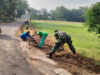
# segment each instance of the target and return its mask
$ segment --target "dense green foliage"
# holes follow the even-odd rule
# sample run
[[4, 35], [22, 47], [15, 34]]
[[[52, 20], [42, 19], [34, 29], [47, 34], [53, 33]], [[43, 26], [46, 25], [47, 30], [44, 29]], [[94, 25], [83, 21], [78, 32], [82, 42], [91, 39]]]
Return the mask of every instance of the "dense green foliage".
[[99, 33], [100, 35], [100, 2], [97, 3], [90, 8], [87, 12], [86, 15], [86, 20], [85, 25], [89, 27], [89, 31], [93, 31], [97, 33], [98, 34]]
[[39, 10], [34, 9], [30, 9], [29, 13], [30, 15], [31, 13], [30, 18], [34, 19], [47, 20], [56, 20], [69, 21], [76, 21], [81, 22], [85, 21], [84, 12], [85, 14], [85, 11], [89, 8], [85, 7], [81, 7], [78, 9], [71, 9], [71, 10], [66, 8], [63, 6], [59, 7], [56, 8], [56, 9], [49, 12], [45, 9]]
[[77, 21], [81, 22], [85, 21], [84, 14], [84, 12], [88, 9], [84, 7], [80, 7], [80, 9], [74, 9], [70, 10], [62, 6], [62, 7], [55, 8], [57, 9], [51, 12], [51, 19], [55, 20], [59, 20], [72, 21]]
[[31, 8], [28, 10], [29, 16], [31, 19], [37, 19], [48, 20], [48, 13], [46, 9], [41, 9], [40, 11], [32, 8]]
[[88, 57], [93, 58], [97, 60], [100, 60], [100, 39], [96, 37], [98, 36], [93, 33], [89, 33], [87, 30], [87, 26], [86, 28], [82, 23], [76, 22], [72, 22], [58, 21], [45, 21], [33, 20], [33, 23], [34, 27], [38, 29], [49, 33], [50, 37], [51, 35], [53, 40], [54, 36], [53, 36], [54, 34], [54, 30], [57, 30], [55, 29], [67, 32], [72, 38], [74, 46], [75, 46], [77, 52], [82, 55]]
[[28, 7], [27, 2], [26, 0], [0, 0], [0, 19], [2, 19], [4, 21], [10, 21], [15, 19], [16, 17], [19, 18], [22, 16], [22, 13], [23, 15]]

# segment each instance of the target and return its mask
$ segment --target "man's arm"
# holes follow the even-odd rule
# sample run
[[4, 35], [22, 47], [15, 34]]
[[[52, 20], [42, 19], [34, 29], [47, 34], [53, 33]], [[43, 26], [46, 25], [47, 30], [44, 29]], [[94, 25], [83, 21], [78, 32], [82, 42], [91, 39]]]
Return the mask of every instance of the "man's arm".
[[31, 38], [32, 40], [32, 36], [31, 35], [27, 35]]
[[26, 39], [28, 40], [28, 37], [26, 35], [25, 38]]

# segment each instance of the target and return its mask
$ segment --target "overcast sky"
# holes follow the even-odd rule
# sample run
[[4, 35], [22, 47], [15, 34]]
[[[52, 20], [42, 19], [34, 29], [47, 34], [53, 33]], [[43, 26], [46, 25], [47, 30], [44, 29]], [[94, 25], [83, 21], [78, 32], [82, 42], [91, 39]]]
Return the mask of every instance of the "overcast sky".
[[90, 5], [95, 3], [99, 1], [100, 1], [100, 0], [28, 0], [30, 7], [32, 7], [39, 10], [39, 9], [43, 8], [47, 8], [49, 10], [54, 9], [59, 6], [64, 6], [70, 9], [73, 8], [77, 8], [81, 6], [90, 6]]

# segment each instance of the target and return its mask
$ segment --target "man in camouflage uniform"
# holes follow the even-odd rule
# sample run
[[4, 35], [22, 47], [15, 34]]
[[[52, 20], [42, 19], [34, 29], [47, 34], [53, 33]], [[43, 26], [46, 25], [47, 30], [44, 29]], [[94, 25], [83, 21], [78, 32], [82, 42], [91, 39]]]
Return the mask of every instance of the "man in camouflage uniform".
[[57, 40], [58, 40], [52, 49], [49, 55], [47, 56], [50, 58], [52, 58], [52, 56], [55, 52], [58, 48], [59, 50], [59, 46], [60, 47], [66, 43], [67, 43], [69, 47], [73, 53], [74, 54], [76, 54], [74, 46], [72, 45], [72, 41], [70, 36], [65, 32], [60, 31], [56, 30], [55, 33], [55, 35], [54, 35]]

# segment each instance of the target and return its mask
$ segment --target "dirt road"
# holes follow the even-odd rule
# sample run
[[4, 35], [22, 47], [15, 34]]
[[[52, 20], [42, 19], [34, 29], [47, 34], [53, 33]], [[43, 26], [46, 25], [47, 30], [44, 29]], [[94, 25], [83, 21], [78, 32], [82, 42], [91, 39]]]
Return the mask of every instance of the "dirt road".
[[42, 75], [37, 69], [33, 68], [31, 68], [30, 64], [26, 61], [25, 61], [18, 51], [19, 48], [17, 38], [16, 40], [15, 33], [17, 31], [15, 31], [19, 26], [20, 24], [21, 26], [22, 22], [16, 23], [15, 21], [14, 23], [10, 23], [3, 26], [2, 29], [3, 31], [1, 35], [0, 33], [0, 75]]
[[21, 22], [17, 22], [19, 23], [13, 22], [15, 23], [11, 23], [4, 25], [3, 25], [2, 29], [3, 31], [1, 35], [0, 33], [0, 75], [71, 75], [70, 73], [61, 68], [57, 68], [55, 67], [57, 63], [54, 62], [54, 61], [47, 58], [46, 57], [44, 53], [38, 50], [38, 52], [35, 48], [31, 50], [30, 51], [26, 42], [22, 42], [22, 41], [17, 39], [15, 36], [16, 29], [18, 29], [18, 27], [23, 23]]

